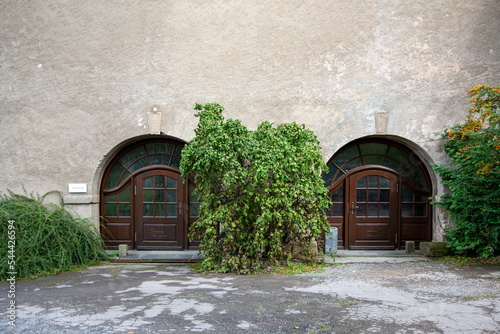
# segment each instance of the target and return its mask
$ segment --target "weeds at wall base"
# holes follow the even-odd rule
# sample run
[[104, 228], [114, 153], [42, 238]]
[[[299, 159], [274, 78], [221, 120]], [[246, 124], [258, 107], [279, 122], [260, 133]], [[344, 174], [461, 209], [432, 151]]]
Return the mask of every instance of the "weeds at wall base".
[[454, 255], [456, 256], [451, 256], [441, 257], [433, 259], [433, 261], [455, 266], [460, 268], [463, 267], [476, 264], [485, 265], [500, 266], [500, 257], [483, 258], [479, 257], [470, 257], [458, 255]]

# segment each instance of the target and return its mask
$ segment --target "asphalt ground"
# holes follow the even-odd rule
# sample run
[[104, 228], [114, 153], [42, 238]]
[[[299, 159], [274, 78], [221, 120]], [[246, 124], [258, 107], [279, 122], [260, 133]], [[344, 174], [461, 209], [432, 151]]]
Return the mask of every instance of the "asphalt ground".
[[[461, 268], [434, 261], [386, 258], [385, 262], [379, 258], [377, 263], [368, 259], [354, 263], [346, 263], [329, 267], [322, 272], [296, 275], [271, 275], [199, 274], [186, 264], [158, 263], [105, 263], [76, 272], [68, 272], [53, 276], [15, 282], [15, 298], [7, 297], [12, 285], [8, 282], [0, 284], [0, 303], [6, 315], [0, 319], [0, 333], [121, 333], [125, 334], [156, 333], [417, 333], [500, 333], [500, 266], [472, 265]], [[8, 310], [9, 302], [15, 299], [15, 310]], [[15, 320], [8, 319], [15, 314]]]

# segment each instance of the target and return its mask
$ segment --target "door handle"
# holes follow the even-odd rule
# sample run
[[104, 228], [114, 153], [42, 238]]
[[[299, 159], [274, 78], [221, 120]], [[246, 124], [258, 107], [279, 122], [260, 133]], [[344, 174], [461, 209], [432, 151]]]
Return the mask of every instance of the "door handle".
[[178, 202], [177, 207], [178, 211], [178, 215], [182, 215], [182, 202]]
[[359, 208], [359, 206], [353, 204], [356, 202], [351, 202], [351, 215], [355, 214], [354, 213], [354, 209], [355, 210]]

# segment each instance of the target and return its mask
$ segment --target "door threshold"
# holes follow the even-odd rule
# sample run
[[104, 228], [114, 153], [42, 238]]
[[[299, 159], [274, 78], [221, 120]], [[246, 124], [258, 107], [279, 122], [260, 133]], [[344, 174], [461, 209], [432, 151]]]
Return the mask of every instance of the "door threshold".
[[117, 253], [113, 251], [108, 250], [107, 252], [111, 257], [111, 262], [199, 262], [204, 259], [203, 255], [198, 251], [179, 251], [157, 250], [128, 250], [126, 257], [111, 256]]
[[421, 253], [417, 250], [412, 254], [407, 254], [405, 250], [338, 250], [336, 255], [334, 256], [339, 257], [419, 257]]

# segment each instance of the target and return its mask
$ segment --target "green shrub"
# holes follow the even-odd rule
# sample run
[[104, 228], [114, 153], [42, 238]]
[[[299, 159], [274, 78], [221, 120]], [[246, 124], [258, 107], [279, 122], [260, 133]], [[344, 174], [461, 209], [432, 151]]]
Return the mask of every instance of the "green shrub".
[[[63, 205], [47, 204], [42, 204], [42, 198], [29, 197], [10, 193], [0, 197], [0, 279], [5, 279], [11, 276], [8, 272], [17, 272], [17, 277], [24, 277], [37, 276], [45, 274], [52, 274], [70, 269], [75, 266], [89, 265], [99, 259], [106, 258], [103, 243], [90, 219], [73, 218]], [[15, 240], [15, 245], [11, 242]]]
[[328, 231], [329, 226], [323, 210], [331, 204], [320, 174], [327, 169], [319, 150], [319, 143], [313, 132], [296, 123], [282, 124], [275, 128], [268, 122], [262, 123], [256, 131], [250, 131], [237, 120], [223, 120], [223, 107], [217, 104], [207, 104], [194, 108], [201, 111], [195, 116], [200, 118], [195, 138], [184, 147], [180, 167], [183, 177], [193, 176], [201, 197], [199, 218], [193, 226], [190, 235], [199, 239], [206, 258], [202, 264], [202, 270], [210, 271], [247, 273], [262, 269], [264, 261], [276, 262], [289, 260], [292, 255], [292, 244], [298, 243], [304, 246], [303, 256], [311, 258], [314, 254], [307, 247], [313, 239]]
[[464, 123], [455, 125], [443, 132], [443, 138], [448, 140], [444, 147], [454, 166], [436, 165], [435, 169], [443, 179], [442, 183], [448, 186], [451, 192], [449, 195], [442, 196], [438, 204], [444, 208], [456, 226], [446, 231], [450, 247], [455, 253], [486, 257], [500, 254], [500, 105], [500, 87], [478, 86], [468, 92], [474, 105], [469, 109], [469, 114]]

